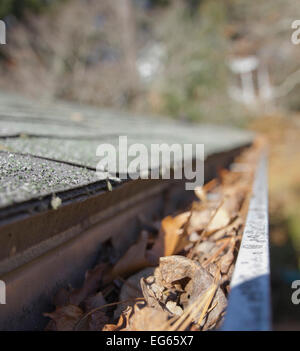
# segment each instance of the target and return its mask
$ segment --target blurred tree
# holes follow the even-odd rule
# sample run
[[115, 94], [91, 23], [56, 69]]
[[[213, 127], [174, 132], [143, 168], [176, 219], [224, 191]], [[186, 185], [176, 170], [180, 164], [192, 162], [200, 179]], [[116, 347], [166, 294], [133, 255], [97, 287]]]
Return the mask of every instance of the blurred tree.
[[170, 4], [170, 0], [150, 0], [149, 2], [154, 6], [165, 6]]
[[202, 0], [188, 0], [188, 4], [191, 16], [194, 16], [197, 12], [198, 9], [202, 2]]
[[50, 4], [55, 2], [56, 1], [63, 1], [61, 0], [24, 0], [20, 1], [14, 0], [1, 0], [0, 5], [0, 18], [4, 18], [4, 17], [9, 15], [13, 15], [20, 19], [23, 15], [25, 11], [29, 11], [38, 12], [42, 10]]
[[135, 19], [131, 0], [121, 0], [113, 3], [113, 7], [120, 26], [120, 36], [124, 57], [124, 70], [127, 70], [129, 72], [128, 97], [129, 101], [135, 94], [138, 84], [138, 77], [136, 63], [137, 58], [136, 55], [136, 30]]

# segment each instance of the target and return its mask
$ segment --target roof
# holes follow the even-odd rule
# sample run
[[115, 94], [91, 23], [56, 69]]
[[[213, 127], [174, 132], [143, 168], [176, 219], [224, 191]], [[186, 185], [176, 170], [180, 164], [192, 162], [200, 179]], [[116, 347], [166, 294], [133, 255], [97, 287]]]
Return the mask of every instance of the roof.
[[143, 143], [149, 148], [152, 143], [181, 143], [204, 143], [206, 155], [228, 150], [248, 144], [252, 138], [252, 133], [232, 128], [206, 125], [193, 125], [179, 122], [170, 118], [150, 116], [141, 116], [108, 109], [100, 109], [88, 106], [57, 101], [52, 103], [32, 100], [15, 95], [0, 93], [0, 159], [1, 165], [0, 176], [0, 208], [5, 208], [34, 199], [39, 200], [43, 197], [100, 182], [95, 172], [96, 166], [100, 159], [96, 155], [97, 146], [102, 143], [109, 143], [118, 146], [118, 137], [122, 135], [128, 136], [128, 143]]

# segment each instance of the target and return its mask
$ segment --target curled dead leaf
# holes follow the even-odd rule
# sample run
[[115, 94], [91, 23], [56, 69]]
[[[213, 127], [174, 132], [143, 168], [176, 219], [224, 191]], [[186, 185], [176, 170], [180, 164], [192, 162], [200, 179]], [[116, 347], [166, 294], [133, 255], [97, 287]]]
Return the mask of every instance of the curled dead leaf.
[[[167, 310], [171, 312], [166, 305], [168, 301], [177, 302], [177, 306], [181, 307], [185, 310], [198, 301], [199, 297], [207, 291], [214, 283], [214, 279], [209, 272], [194, 261], [182, 256], [161, 257], [159, 266], [155, 271], [154, 276], [142, 280], [142, 286], [144, 297], [148, 304], [158, 310]], [[222, 290], [217, 285], [211, 299], [212, 304], [217, 303], [216, 307], [207, 314], [205, 321], [208, 325], [224, 310], [227, 304], [226, 298]], [[203, 309], [200, 309], [193, 319], [198, 320]]]
[[[143, 297], [143, 295], [142, 290], [140, 285], [140, 281], [142, 277], [147, 277], [152, 275], [154, 271], [154, 267], [148, 267], [136, 273], [128, 278], [124, 283], [121, 289], [121, 291], [119, 295], [119, 301], [123, 301], [131, 299], [134, 301], [128, 306], [135, 304], [134, 299], [139, 297]], [[128, 305], [129, 304], [119, 304], [114, 312], [114, 314], [115, 318], [119, 317], [122, 311], [125, 310]]]
[[102, 331], [116, 331], [120, 330], [123, 326], [125, 321], [124, 316], [122, 313], [117, 324], [105, 324], [102, 329]]

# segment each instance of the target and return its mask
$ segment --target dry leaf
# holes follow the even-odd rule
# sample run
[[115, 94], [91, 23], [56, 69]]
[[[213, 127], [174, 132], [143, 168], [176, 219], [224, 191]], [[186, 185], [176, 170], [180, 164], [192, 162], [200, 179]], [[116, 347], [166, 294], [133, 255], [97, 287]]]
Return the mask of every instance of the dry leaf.
[[168, 319], [168, 313], [162, 311], [158, 311], [152, 308], [147, 307], [140, 309], [135, 305], [134, 313], [130, 319], [128, 324], [126, 328], [122, 329], [124, 331], [160, 331], [162, 327]]
[[223, 237], [227, 235], [236, 235], [241, 228], [243, 224], [243, 220], [241, 217], [237, 217], [227, 226], [218, 230], [210, 236], [210, 240], [216, 241]]
[[96, 294], [88, 297], [84, 300], [84, 303], [85, 311], [88, 312], [96, 308], [106, 305], [107, 303], [101, 291]]
[[[59, 307], [53, 312], [45, 315], [51, 318], [46, 330], [66, 330], [79, 329], [116, 331], [123, 330], [203, 330], [219, 327], [227, 302], [224, 292], [230, 291], [230, 281], [234, 268], [235, 251], [239, 246], [249, 198], [249, 187], [253, 179], [253, 172], [245, 173], [234, 173], [227, 170], [220, 170], [220, 182], [216, 179], [195, 190], [196, 196], [201, 200], [193, 203], [191, 210], [173, 217], [169, 216], [163, 219], [157, 236], [157, 228], [145, 219], [140, 220], [151, 231], [151, 239], [144, 230], [135, 244], [131, 246], [123, 256], [109, 272], [105, 272], [106, 267], [96, 266], [94, 270], [87, 272], [85, 282], [82, 288], [70, 292], [64, 289], [60, 290], [55, 298], [55, 304]], [[125, 281], [119, 294], [119, 302], [114, 302], [106, 305], [102, 293], [98, 292], [102, 283], [107, 283], [121, 276], [127, 276], [137, 271], [140, 271]], [[119, 305], [115, 311], [115, 317], [119, 318], [117, 324], [109, 324], [104, 310], [113, 305]], [[254, 152], [246, 151], [245, 159], [239, 158], [238, 162], [256, 163]], [[141, 296], [141, 291], [148, 305], [140, 307], [134, 298]], [[171, 256], [184, 249], [193, 260], [180, 256]], [[109, 295], [109, 290], [118, 288], [117, 280], [103, 292]], [[70, 302], [85, 307], [85, 315], [79, 307], [70, 305]], [[146, 250], [150, 245], [154, 245], [151, 250]], [[159, 264], [157, 268], [148, 267]], [[140, 278], [141, 290], [138, 283]]]
[[[151, 307], [155, 308], [157, 310], [163, 310], [163, 308], [160, 302], [163, 301], [163, 303], [166, 303], [167, 295], [162, 294], [164, 293], [165, 287], [161, 284], [160, 280], [156, 278], [157, 268], [154, 273], [154, 276], [151, 276], [145, 279], [146, 278], [141, 278], [140, 284], [142, 289], [143, 295], [148, 306]], [[163, 300], [163, 296], [165, 299]]]
[[206, 197], [206, 193], [205, 189], [201, 186], [197, 187], [194, 190], [195, 194], [202, 202], [206, 202], [207, 198]]
[[198, 242], [201, 237], [197, 232], [192, 232], [189, 236], [189, 241], [195, 243], [193, 242]]
[[167, 311], [168, 309], [172, 314], [179, 315], [179, 316], [182, 315], [183, 311], [183, 310], [180, 306], [179, 307], [175, 301], [168, 301], [166, 304]]
[[99, 289], [105, 272], [107, 268], [106, 264], [101, 263], [96, 266], [92, 269], [87, 271], [85, 275], [85, 280], [83, 285], [82, 288], [73, 290], [71, 294], [69, 299], [70, 303], [74, 305], [78, 305], [90, 295], [94, 293]]
[[58, 307], [59, 306], [65, 306], [69, 304], [70, 303], [69, 299], [70, 295], [70, 291], [64, 288], [61, 288], [57, 293], [54, 298], [53, 300], [53, 304]]
[[148, 241], [148, 232], [142, 231], [141, 235], [138, 241], [128, 249], [128, 250], [120, 259], [115, 265], [109, 275], [113, 278], [120, 276], [127, 276], [140, 270], [151, 265], [151, 262], [149, 262], [149, 259], [146, 254], [146, 249]]
[[104, 311], [100, 310], [95, 312], [89, 316], [89, 320], [88, 325], [90, 331], [101, 331], [106, 324], [108, 323], [109, 319], [106, 315]]
[[[185, 309], [190, 307], [203, 294], [213, 285], [214, 280], [211, 274], [194, 261], [182, 256], [161, 257], [159, 266], [155, 271], [154, 276], [143, 280], [142, 283], [143, 294], [149, 306], [153, 306], [158, 310], [164, 308], [163, 306], [171, 299], [173, 301], [179, 301], [178, 306], [182, 306]], [[219, 314], [223, 311], [227, 304], [227, 301], [224, 294], [220, 288], [217, 288], [213, 299], [212, 300], [212, 304], [217, 303], [216, 307], [210, 312], [209, 312], [206, 320], [208, 324]], [[196, 321], [200, 316], [202, 309], [200, 309], [198, 313], [194, 318]]]
[[220, 266], [222, 274], [224, 274], [228, 273], [228, 271], [233, 262], [234, 258], [233, 250], [234, 248], [234, 243], [232, 247], [232, 248], [229, 249], [227, 253], [220, 258]]
[[162, 220], [161, 227], [158, 238], [149, 254], [154, 257], [153, 261], [158, 261], [159, 257], [164, 256], [168, 256], [181, 251], [188, 242], [188, 238], [184, 234], [182, 227], [187, 221], [190, 215], [189, 211], [178, 215], [174, 217], [168, 216]]
[[[44, 313], [44, 316], [50, 318], [54, 321], [55, 325], [55, 329], [53, 330], [62, 331], [72, 331], [75, 325], [82, 316], [83, 315], [83, 311], [77, 306], [73, 305], [66, 305], [68, 306], [57, 307], [55, 311], [51, 313]], [[48, 327], [47, 330], [49, 330]]]
[[222, 228], [228, 225], [231, 219], [231, 218], [225, 208], [222, 207], [218, 209], [212, 220], [209, 224], [207, 228], [206, 232], [210, 233]]
[[203, 255], [204, 254], [208, 255], [213, 253], [213, 251], [216, 245], [215, 243], [207, 240], [206, 240], [202, 242], [195, 247], [195, 252], [196, 252]]
[[[123, 301], [140, 297], [144, 297], [143, 296], [142, 290], [140, 285], [140, 281], [142, 277], [147, 277], [152, 275], [154, 271], [154, 267], [149, 267], [147, 268], [142, 270], [128, 278], [124, 283], [122, 287], [121, 291], [119, 295], [119, 301]], [[122, 304], [118, 305], [118, 306], [114, 312], [114, 314], [115, 318], [119, 317], [122, 311], [128, 306], [136, 304], [133, 301], [132, 304]]]
[[105, 324], [103, 328], [102, 327], [102, 331], [116, 331], [121, 329], [124, 323], [124, 317], [122, 313], [117, 324]]
[[212, 216], [215, 209], [214, 207], [212, 208], [213, 207], [207, 208], [202, 207], [198, 208], [193, 208], [191, 215], [189, 219], [187, 230], [187, 232], [189, 235], [194, 232], [199, 232], [203, 230], [208, 224], [211, 217]]
[[135, 306], [127, 306], [127, 308], [121, 314], [117, 324], [109, 324], [105, 325], [102, 331], [118, 331], [122, 329], [120, 328], [127, 328], [129, 325], [129, 320], [132, 315], [134, 311], [134, 307], [138, 305], [133, 305]]

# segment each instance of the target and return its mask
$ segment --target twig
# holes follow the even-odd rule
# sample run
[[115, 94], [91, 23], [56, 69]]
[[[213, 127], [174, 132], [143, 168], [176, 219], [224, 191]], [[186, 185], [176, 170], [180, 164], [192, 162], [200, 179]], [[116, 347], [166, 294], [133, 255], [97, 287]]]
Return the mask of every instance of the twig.
[[114, 306], [120, 304], [124, 304], [130, 302], [141, 301], [145, 301], [145, 299], [143, 298], [137, 298], [133, 299], [129, 299], [112, 303], [106, 304], [102, 306], [95, 308], [90, 311], [82, 316], [77, 322], [73, 328], [73, 332], [74, 331], [78, 330], [79, 327], [83, 320], [84, 320], [91, 315], [96, 312], [106, 307], [109, 307]]
[[204, 262], [202, 263], [203, 267], [207, 267], [208, 265], [209, 264], [214, 262], [214, 261], [224, 249], [228, 246], [232, 239], [233, 238], [228, 238], [226, 242], [218, 249], [216, 253], [215, 253]]
[[191, 250], [187, 256], [188, 258], [192, 259], [194, 255], [194, 250], [199, 244], [203, 239], [204, 236], [207, 231], [207, 229], [216, 215], [219, 209], [220, 209], [224, 202], [224, 200], [223, 198], [220, 202], [220, 203], [213, 214], [210, 218], [206, 226], [201, 234], [200, 238], [198, 239], [194, 245], [194, 246]]
[[218, 285], [216, 284], [214, 284], [212, 290], [211, 288], [211, 293], [208, 295], [207, 302], [206, 302], [199, 318], [197, 324], [200, 326], [203, 320], [203, 319], [208, 312], [208, 309], [210, 305], [218, 287]]

